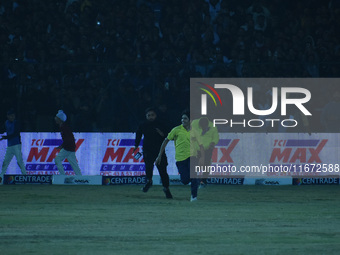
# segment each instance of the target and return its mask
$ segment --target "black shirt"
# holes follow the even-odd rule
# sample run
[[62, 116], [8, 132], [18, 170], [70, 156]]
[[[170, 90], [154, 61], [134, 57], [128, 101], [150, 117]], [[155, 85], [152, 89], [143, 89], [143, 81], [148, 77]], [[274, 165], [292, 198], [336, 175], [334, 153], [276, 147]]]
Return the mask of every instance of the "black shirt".
[[[144, 135], [143, 146], [143, 150], [146, 151], [158, 152], [160, 148], [162, 143], [167, 136], [168, 132], [167, 128], [160, 122], [157, 119], [153, 121], [145, 121], [139, 125], [139, 126], [136, 132], [135, 146], [139, 146], [142, 136], [143, 135]], [[157, 132], [156, 128], [157, 128], [163, 133], [163, 137]]]
[[66, 150], [68, 151], [75, 152], [76, 147], [75, 143], [75, 139], [73, 134], [70, 128], [64, 123], [60, 126], [60, 129], [63, 142], [61, 146]]

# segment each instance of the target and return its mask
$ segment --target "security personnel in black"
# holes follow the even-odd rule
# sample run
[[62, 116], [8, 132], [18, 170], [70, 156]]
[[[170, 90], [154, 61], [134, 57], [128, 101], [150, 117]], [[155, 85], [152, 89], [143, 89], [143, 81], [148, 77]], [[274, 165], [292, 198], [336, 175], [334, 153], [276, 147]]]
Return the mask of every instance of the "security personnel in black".
[[[142, 189], [143, 192], [147, 192], [152, 185], [153, 169], [155, 160], [157, 157], [161, 146], [168, 133], [167, 129], [162, 123], [157, 120], [157, 116], [155, 108], [149, 108], [145, 110], [146, 117], [146, 121], [140, 124], [136, 132], [136, 135], [134, 152], [136, 151], [140, 143], [142, 136], [144, 136], [143, 141], [143, 156], [145, 164], [145, 169], [147, 181], [145, 185]], [[157, 166], [162, 183], [164, 192], [167, 198], [172, 198], [172, 195], [169, 189], [169, 176], [167, 172], [167, 166], [168, 164], [166, 156], [164, 152], [163, 154], [160, 165]]]

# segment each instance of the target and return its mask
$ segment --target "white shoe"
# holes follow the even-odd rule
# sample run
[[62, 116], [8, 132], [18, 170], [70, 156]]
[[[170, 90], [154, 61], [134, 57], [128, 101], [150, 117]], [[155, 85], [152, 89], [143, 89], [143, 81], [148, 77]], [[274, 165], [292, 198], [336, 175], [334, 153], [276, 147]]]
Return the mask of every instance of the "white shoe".
[[194, 202], [197, 201], [197, 197], [193, 197], [191, 196], [190, 202]]

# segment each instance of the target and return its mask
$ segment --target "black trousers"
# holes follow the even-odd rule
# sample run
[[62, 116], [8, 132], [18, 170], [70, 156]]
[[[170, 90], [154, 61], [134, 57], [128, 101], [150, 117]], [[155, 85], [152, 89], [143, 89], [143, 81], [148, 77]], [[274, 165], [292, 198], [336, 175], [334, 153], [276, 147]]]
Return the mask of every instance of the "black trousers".
[[191, 193], [192, 197], [197, 197], [197, 192], [199, 180], [198, 178], [190, 178], [191, 172], [192, 171], [191, 166], [193, 166], [197, 165], [197, 158], [195, 157], [190, 157], [185, 160], [181, 161], [177, 161], [176, 164], [178, 171], [180, 175], [181, 182], [185, 185], [189, 184], [190, 181], [191, 183]]
[[[153, 174], [154, 163], [158, 155], [158, 151], [147, 151], [143, 150], [143, 156], [145, 164], [145, 168], [146, 176], [147, 180], [152, 180]], [[157, 168], [162, 182], [163, 187], [168, 188], [169, 186], [169, 176], [167, 172], [167, 164], [168, 166], [167, 158], [165, 153], [163, 153], [161, 160], [160, 165], [156, 165]]]

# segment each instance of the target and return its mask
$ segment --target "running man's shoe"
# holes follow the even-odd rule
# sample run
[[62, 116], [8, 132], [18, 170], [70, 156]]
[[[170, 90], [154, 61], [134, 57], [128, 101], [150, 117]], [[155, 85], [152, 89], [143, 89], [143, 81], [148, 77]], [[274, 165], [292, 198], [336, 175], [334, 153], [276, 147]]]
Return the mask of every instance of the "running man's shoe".
[[169, 188], [165, 188], [164, 186], [163, 190], [165, 194], [167, 199], [172, 199], [173, 197], [171, 193]]
[[197, 201], [197, 197], [193, 197], [191, 196], [190, 202], [194, 202]]
[[148, 181], [142, 189], [142, 190], [144, 193], [148, 192], [148, 191], [152, 185], [153, 182], [152, 181]]

